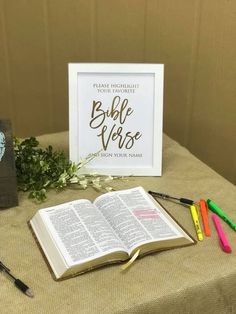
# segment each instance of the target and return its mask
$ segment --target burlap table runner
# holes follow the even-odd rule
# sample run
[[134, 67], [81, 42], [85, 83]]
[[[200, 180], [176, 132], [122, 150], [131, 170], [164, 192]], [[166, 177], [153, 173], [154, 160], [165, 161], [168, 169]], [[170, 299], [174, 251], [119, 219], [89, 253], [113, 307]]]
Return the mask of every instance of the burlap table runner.
[[[17, 313], [32, 314], [76, 313], [85, 314], [102, 313], [106, 314], [117, 313], [155, 313], [192, 314], [202, 312], [208, 314], [236, 313], [236, 297], [234, 296], [236, 289], [236, 233], [229, 226], [224, 223], [222, 225], [232, 246], [232, 254], [226, 254], [220, 249], [217, 236], [212, 221], [210, 221], [212, 236], [194, 246], [157, 253], [140, 259], [126, 272], [122, 272], [119, 264], [96, 270], [77, 277], [59, 282], [54, 281], [51, 273], [29, 229], [27, 222], [40, 207], [28, 200], [26, 194], [19, 193], [19, 207], [0, 211], [0, 257], [12, 270], [15, 274], [33, 289], [35, 297], [30, 299], [15, 288], [10, 281], [0, 274], [0, 313]], [[236, 221], [236, 199], [235, 186], [228, 182], [174, 141], [164, 135], [163, 162], [163, 177], [135, 177], [123, 182], [117, 181], [114, 186], [118, 189], [123, 189], [142, 185], [145, 189], [166, 192], [172, 195], [181, 196], [197, 200], [201, 198], [211, 198]], [[72, 189], [59, 193], [52, 191], [48, 194], [48, 199], [41, 207], [45, 207], [80, 198], [87, 198], [92, 200], [100, 194], [91, 188], [83, 191]], [[161, 201], [164, 205], [179, 222], [196, 238], [194, 228], [188, 208], [166, 201]], [[42, 145], [50, 144], [57, 149], [62, 149], [68, 152], [68, 132], [38, 137]]]

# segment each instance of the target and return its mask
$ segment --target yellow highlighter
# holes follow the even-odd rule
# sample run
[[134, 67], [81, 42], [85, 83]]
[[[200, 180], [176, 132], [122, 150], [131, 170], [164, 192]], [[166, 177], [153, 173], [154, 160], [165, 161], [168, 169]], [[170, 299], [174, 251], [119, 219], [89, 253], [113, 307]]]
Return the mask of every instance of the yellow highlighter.
[[195, 205], [191, 205], [190, 208], [193, 221], [197, 235], [198, 240], [201, 241], [203, 240], [203, 234], [200, 226], [198, 214], [197, 209]]

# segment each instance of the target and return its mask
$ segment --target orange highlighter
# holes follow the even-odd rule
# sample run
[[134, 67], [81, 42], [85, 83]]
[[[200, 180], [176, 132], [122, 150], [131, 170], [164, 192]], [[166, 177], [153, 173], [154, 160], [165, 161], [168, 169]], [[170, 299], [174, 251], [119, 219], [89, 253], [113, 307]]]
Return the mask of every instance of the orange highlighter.
[[205, 201], [201, 199], [199, 203], [200, 209], [201, 214], [203, 223], [204, 232], [206, 236], [210, 236], [210, 230], [208, 217], [207, 210], [207, 205]]

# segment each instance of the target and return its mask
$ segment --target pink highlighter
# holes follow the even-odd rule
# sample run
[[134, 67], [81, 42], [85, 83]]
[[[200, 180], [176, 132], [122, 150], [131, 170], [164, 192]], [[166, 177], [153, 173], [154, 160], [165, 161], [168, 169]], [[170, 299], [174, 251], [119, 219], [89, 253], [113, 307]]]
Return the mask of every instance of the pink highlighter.
[[231, 253], [231, 248], [227, 239], [224, 233], [219, 220], [218, 216], [215, 214], [213, 214], [212, 217], [214, 223], [219, 237], [220, 245], [223, 251], [227, 253]]

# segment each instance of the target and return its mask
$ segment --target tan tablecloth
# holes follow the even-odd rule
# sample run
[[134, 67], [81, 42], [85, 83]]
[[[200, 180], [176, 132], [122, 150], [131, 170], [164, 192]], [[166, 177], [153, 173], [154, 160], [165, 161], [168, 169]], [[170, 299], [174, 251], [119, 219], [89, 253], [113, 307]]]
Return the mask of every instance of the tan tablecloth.
[[[140, 259], [126, 272], [122, 272], [119, 265], [115, 265], [96, 270], [77, 277], [59, 282], [54, 281], [46, 263], [42, 256], [28, 227], [27, 222], [40, 207], [27, 199], [27, 194], [21, 193], [19, 197], [20, 205], [15, 208], [0, 211], [0, 258], [21, 279], [33, 289], [35, 297], [30, 299], [13, 286], [11, 282], [0, 274], [0, 313], [44, 313], [76, 313], [85, 314], [102, 313], [106, 314], [115, 313], [157, 313], [192, 314], [196, 313], [215, 314], [236, 313], [236, 232], [223, 222], [223, 227], [231, 243], [233, 252], [229, 254], [224, 253], [220, 248], [214, 227], [211, 220], [212, 236], [194, 246], [157, 253]], [[163, 177], [141, 177], [131, 178], [126, 182], [116, 182], [115, 187], [121, 189], [142, 185], [145, 189], [166, 192], [170, 194], [194, 199], [205, 198], [211, 198], [236, 221], [236, 199], [235, 186], [230, 183], [216, 173], [178, 144], [164, 135], [163, 162]], [[48, 199], [41, 207], [45, 207], [80, 198], [87, 198], [92, 200], [98, 196], [97, 192], [90, 188], [84, 191], [67, 190], [60, 193], [52, 191], [48, 194]], [[188, 209], [171, 202], [162, 201], [179, 222], [196, 238], [192, 220]], [[68, 151], [68, 132], [49, 135], [39, 137], [41, 144], [51, 144], [56, 148], [60, 148]]]

